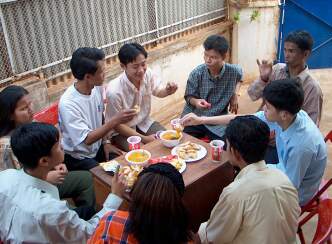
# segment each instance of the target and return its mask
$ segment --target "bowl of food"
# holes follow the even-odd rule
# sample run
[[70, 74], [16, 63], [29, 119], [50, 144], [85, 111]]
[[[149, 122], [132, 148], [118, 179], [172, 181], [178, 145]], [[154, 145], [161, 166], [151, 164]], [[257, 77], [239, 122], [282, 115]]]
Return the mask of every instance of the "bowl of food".
[[133, 150], [127, 153], [125, 156], [126, 161], [131, 165], [138, 165], [142, 166], [146, 165], [151, 157], [151, 153], [149, 151], [142, 149], [135, 149], [137, 150]]
[[160, 139], [165, 146], [171, 148], [177, 146], [180, 142], [182, 138], [182, 133], [175, 130], [165, 130], [167, 131], [163, 131], [160, 135]]

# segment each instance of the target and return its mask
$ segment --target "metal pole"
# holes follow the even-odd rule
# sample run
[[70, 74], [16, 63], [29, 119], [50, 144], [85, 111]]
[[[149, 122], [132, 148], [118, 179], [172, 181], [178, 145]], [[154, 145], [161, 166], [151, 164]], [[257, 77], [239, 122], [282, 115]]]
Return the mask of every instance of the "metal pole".
[[4, 35], [7, 48], [8, 55], [12, 71], [13, 75], [14, 74], [16, 73], [16, 69], [14, 64], [14, 60], [13, 56], [12, 49], [10, 42], [10, 40], [8, 34], [7, 28], [6, 26], [4, 17], [1, 5], [0, 6], [0, 18]]

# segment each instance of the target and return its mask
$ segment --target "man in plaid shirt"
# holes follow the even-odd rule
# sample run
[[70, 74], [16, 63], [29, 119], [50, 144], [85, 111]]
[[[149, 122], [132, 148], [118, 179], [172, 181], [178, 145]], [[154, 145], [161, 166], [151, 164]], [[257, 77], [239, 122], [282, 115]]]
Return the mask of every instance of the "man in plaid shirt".
[[[211, 35], [203, 42], [204, 50], [204, 57], [205, 63], [198, 66], [190, 73], [188, 80], [184, 97], [186, 101], [182, 116], [192, 112], [199, 116], [214, 116], [226, 114], [228, 113], [228, 105], [230, 105], [230, 111], [236, 113], [238, 108], [237, 93], [239, 89], [242, 78], [242, 69], [237, 65], [226, 63], [225, 61], [229, 46], [227, 41], [223, 36], [217, 35]], [[189, 126], [183, 131], [195, 137], [200, 138], [207, 136], [210, 140], [219, 139], [224, 135], [225, 127], [220, 125], [200, 125], [196, 126]]]

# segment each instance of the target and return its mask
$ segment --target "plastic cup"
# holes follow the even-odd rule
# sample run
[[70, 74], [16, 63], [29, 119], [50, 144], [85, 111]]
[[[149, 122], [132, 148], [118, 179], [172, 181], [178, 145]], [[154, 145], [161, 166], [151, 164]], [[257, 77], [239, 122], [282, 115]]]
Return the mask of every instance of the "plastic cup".
[[141, 137], [137, 136], [130, 136], [127, 140], [130, 152], [132, 150], [140, 149], [140, 147]]
[[172, 119], [170, 123], [171, 123], [171, 125], [172, 129], [177, 131], [179, 132], [183, 131], [183, 127], [181, 123], [180, 124], [181, 119], [179, 118], [175, 118], [177, 119]]
[[220, 140], [212, 140], [210, 143], [212, 159], [215, 162], [220, 162], [222, 158], [223, 147], [224, 145], [224, 141]]

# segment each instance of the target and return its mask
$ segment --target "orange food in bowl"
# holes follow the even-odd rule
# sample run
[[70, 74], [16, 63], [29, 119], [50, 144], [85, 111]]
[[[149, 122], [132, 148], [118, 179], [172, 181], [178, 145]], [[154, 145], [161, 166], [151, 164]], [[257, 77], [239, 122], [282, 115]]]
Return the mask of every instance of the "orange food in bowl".
[[135, 151], [131, 153], [128, 157], [128, 159], [130, 162], [139, 163], [143, 162], [149, 159], [149, 155], [143, 151]]
[[180, 138], [181, 134], [179, 133], [169, 132], [167, 132], [162, 135], [162, 139], [167, 140], [178, 140]]

